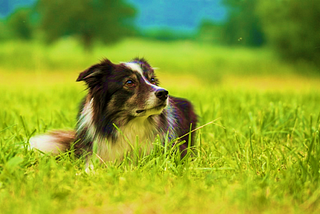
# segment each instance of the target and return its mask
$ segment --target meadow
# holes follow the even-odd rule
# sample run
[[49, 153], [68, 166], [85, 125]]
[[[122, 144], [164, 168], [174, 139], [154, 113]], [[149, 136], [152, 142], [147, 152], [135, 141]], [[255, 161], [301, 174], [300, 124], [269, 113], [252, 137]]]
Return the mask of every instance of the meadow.
[[[319, 186], [320, 154], [320, 79], [314, 68], [302, 63], [289, 64], [280, 61], [275, 54], [265, 49], [225, 48], [190, 42], [164, 42], [129, 40], [107, 47], [97, 44], [91, 52], [86, 52], [71, 38], [47, 47], [40, 43], [8, 42], [0, 43], [0, 205], [0, 213], [206, 213], [319, 213], [320, 190]], [[161, 83], [173, 95], [187, 98], [193, 102], [200, 119], [199, 126], [215, 121], [198, 130], [194, 152], [181, 161], [170, 145], [164, 146], [159, 142], [154, 142], [155, 148], [150, 155], [138, 157], [134, 165], [126, 159], [122, 162], [97, 165], [94, 174], [84, 173], [84, 160], [75, 158], [72, 153], [63, 154], [58, 158], [28, 150], [28, 141], [31, 136], [53, 129], [71, 129], [75, 126], [78, 104], [85, 93], [85, 85], [75, 82], [78, 73], [105, 57], [114, 62], [127, 61], [136, 56], [145, 57], [157, 70]]]

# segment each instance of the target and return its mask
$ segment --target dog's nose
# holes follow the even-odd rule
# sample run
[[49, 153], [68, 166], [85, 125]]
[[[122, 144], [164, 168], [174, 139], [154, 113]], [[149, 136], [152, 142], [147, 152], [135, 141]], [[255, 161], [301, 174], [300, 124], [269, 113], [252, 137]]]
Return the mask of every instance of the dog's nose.
[[165, 101], [168, 97], [168, 91], [164, 89], [158, 89], [155, 93], [156, 97], [163, 101]]

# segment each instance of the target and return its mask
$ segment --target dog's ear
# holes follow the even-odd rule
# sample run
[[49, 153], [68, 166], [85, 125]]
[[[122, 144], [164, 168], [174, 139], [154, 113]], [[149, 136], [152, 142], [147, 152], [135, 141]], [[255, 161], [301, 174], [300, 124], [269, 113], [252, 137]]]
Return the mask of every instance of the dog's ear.
[[106, 75], [112, 69], [113, 65], [113, 63], [106, 59], [102, 61], [100, 62], [102, 63], [96, 64], [94, 65], [84, 71], [80, 73], [76, 81], [84, 81], [90, 86], [94, 83], [99, 82], [103, 75]]
[[86, 81], [90, 78], [95, 77], [93, 76], [98, 76], [99, 73], [101, 73], [98, 67], [99, 67], [98, 64], [96, 65], [94, 65], [84, 71], [80, 73], [76, 81]]

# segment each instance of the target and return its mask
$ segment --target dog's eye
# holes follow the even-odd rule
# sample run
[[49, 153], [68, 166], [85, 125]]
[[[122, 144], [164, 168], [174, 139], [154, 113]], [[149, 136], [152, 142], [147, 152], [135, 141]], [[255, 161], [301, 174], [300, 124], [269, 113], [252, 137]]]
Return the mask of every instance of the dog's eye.
[[129, 87], [134, 87], [135, 85], [134, 81], [132, 80], [127, 80], [125, 83], [126, 86]]
[[156, 82], [155, 78], [151, 78], [150, 81], [150, 83], [155, 84], [156, 84]]

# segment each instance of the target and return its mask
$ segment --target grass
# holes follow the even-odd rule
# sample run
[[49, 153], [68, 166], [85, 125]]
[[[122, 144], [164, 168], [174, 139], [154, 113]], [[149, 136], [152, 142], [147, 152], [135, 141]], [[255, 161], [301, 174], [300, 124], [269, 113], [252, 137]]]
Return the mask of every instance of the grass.
[[[320, 193], [319, 181], [320, 141], [320, 113], [319, 109], [320, 97], [318, 82], [318, 77], [302, 77], [296, 74], [295, 66], [284, 64], [272, 57], [270, 53], [258, 50], [232, 50], [219, 48], [220, 54], [213, 52], [217, 48], [188, 43], [178, 43], [166, 44], [138, 41], [126, 41], [113, 47], [95, 47], [93, 56], [89, 57], [74, 45], [75, 53], [64, 51], [58, 44], [48, 49], [48, 54], [43, 54], [46, 50], [39, 44], [35, 47], [36, 53], [29, 49], [31, 44], [23, 44], [29, 60], [21, 60], [21, 64], [12, 62], [10, 48], [20, 51], [16, 44], [6, 44], [0, 51], [0, 62], [8, 61], [0, 66], [0, 201], [1, 213], [285, 213], [318, 213]], [[85, 174], [84, 169], [84, 160], [76, 159], [71, 155], [63, 154], [59, 159], [27, 149], [27, 143], [30, 136], [52, 129], [65, 129], [75, 127], [78, 103], [85, 94], [83, 85], [74, 82], [79, 71], [103, 56], [105, 51], [116, 61], [128, 60], [141, 45], [153, 64], [162, 68], [159, 73], [162, 84], [174, 95], [185, 97], [192, 100], [200, 117], [200, 125], [219, 118], [215, 124], [204, 127], [198, 132], [194, 157], [181, 160], [173, 153], [171, 147], [163, 148], [159, 142], [155, 142], [157, 148], [148, 156], [138, 158], [135, 164], [130, 164], [127, 159], [121, 163], [108, 163], [98, 166], [93, 174]], [[260, 60], [266, 66], [265, 62], [275, 60], [274, 64], [263, 69], [273, 72], [239, 76], [246, 71], [254, 70]], [[207, 78], [216, 67], [211, 67], [215, 56], [225, 62], [220, 67], [219, 81]], [[38, 59], [30, 60], [36, 54], [46, 62], [40, 66], [35, 64]], [[203, 68], [195, 77], [192, 63]], [[189, 51], [198, 53], [197, 60], [190, 62], [192, 55]], [[125, 46], [129, 47], [128, 52], [123, 52]], [[243, 66], [239, 65], [240, 61], [245, 59]], [[233, 65], [239, 71], [232, 72]], [[284, 72], [274, 76], [284, 68]], [[51, 70], [49, 61], [54, 65]]]
[[158, 67], [160, 72], [181, 74], [182, 73], [196, 73], [209, 79], [214, 81], [214, 77], [226, 74], [250, 75], [268, 75], [272, 74], [283, 75], [295, 73], [300, 73], [304, 74], [317, 72], [318, 71], [302, 63], [298, 64], [285, 64], [278, 60], [275, 54], [265, 49], [230, 48], [212, 46], [206, 43], [197, 43], [185, 41], [177, 42], [168, 42], [144, 41], [137, 39], [129, 39], [111, 46], [105, 46], [97, 44], [90, 53], [84, 51], [79, 44], [71, 38], [56, 43], [48, 47], [44, 46], [41, 42], [36, 41], [28, 43], [16, 41], [0, 43], [0, 63], [2, 69], [8, 69], [12, 71], [20, 71], [31, 70], [36, 72], [57, 70], [72, 71], [79, 71], [96, 62], [104, 57], [108, 58], [114, 62], [128, 61], [135, 57], [146, 57], [154, 67]]

